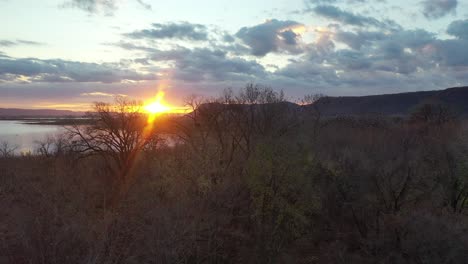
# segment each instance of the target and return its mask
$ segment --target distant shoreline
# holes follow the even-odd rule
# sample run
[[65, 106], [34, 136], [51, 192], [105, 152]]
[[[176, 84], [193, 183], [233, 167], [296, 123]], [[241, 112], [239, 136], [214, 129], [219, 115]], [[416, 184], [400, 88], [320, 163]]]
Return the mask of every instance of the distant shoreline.
[[24, 124], [37, 125], [55, 125], [59, 126], [72, 125], [83, 125], [90, 124], [92, 123], [92, 119], [84, 117], [70, 117], [64, 116], [66, 117], [0, 117], [0, 121], [16, 121], [20, 122]]

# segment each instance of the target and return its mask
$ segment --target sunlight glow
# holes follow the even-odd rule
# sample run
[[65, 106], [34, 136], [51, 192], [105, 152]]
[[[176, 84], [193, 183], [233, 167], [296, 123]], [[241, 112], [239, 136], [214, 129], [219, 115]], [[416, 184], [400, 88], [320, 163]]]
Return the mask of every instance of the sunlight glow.
[[171, 112], [171, 107], [167, 106], [164, 102], [164, 97], [165, 93], [163, 91], [159, 91], [154, 99], [150, 102], [146, 104], [144, 108], [147, 113], [154, 114], [167, 113]]
[[149, 114], [148, 119], [148, 123], [152, 123], [155, 121], [156, 117], [160, 116], [162, 114], [183, 114], [187, 113], [189, 109], [185, 107], [176, 107], [168, 105], [164, 100], [165, 92], [163, 91], [159, 91], [154, 98], [146, 102], [143, 108], [145, 112]]

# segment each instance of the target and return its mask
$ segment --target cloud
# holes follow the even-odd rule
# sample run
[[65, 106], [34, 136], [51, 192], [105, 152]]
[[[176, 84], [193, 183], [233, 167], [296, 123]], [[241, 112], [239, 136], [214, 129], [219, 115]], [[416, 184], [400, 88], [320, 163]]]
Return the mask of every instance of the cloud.
[[149, 10], [153, 9], [152, 8], [152, 6], [144, 1], [142, 0], [137, 0], [138, 3], [146, 9]]
[[158, 49], [146, 46], [134, 44], [134, 43], [123, 41], [121, 41], [117, 43], [102, 43], [102, 45], [118, 47], [126, 50], [137, 51], [153, 52], [158, 51]]
[[[0, 105], [18, 104], [22, 107], [28, 107], [42, 105], [69, 104], [78, 105], [74, 108], [85, 111], [89, 107], [96, 101], [106, 101], [111, 102], [114, 96], [125, 95], [132, 98], [147, 98], [154, 95], [154, 91], [148, 92], [149, 83], [132, 83], [130, 86], [129, 83], [82, 83], [78, 82], [62, 83], [55, 83], [35, 82], [29, 83], [5, 82], [0, 85]], [[109, 96], [101, 95], [97, 93], [108, 94]], [[156, 85], [157, 81], [149, 82]]]
[[0, 40], [0, 47], [8, 47], [17, 45], [17, 43], [12, 41], [6, 40]]
[[369, 57], [364, 53], [359, 51], [347, 50], [341, 50], [336, 52], [333, 62], [339, 65], [344, 69], [357, 71], [360, 70], [368, 70], [372, 68], [374, 61], [371, 57]]
[[426, 55], [422, 52], [425, 46], [429, 45], [435, 41], [434, 35], [424, 30], [405, 30], [394, 32], [386, 36], [382, 39], [373, 43], [372, 55], [376, 60], [380, 60], [379, 62], [381, 70], [391, 71], [401, 73], [408, 73], [416, 71], [418, 67], [422, 67], [424, 63], [431, 63], [430, 62], [430, 58], [426, 57], [426, 62], [422, 59]]
[[468, 39], [449, 39], [447, 40], [438, 40], [433, 43], [431, 47], [435, 48], [434, 53], [435, 59], [445, 66], [455, 67], [464, 66], [468, 66], [468, 49], [465, 47], [468, 47]]
[[16, 42], [20, 44], [29, 45], [38, 46], [45, 45], [44, 43], [40, 42], [33, 41], [27, 40], [18, 39]]
[[0, 47], [10, 47], [22, 45], [27, 45], [38, 46], [45, 45], [44, 43], [33, 41], [18, 39], [14, 41], [8, 40], [0, 40]]
[[[465, 30], [465, 25], [466, 21], [455, 21], [449, 25], [447, 32], [452, 35], [457, 37], [457, 39], [438, 39], [435, 34], [421, 29], [397, 31], [385, 34], [379, 34], [379, 32], [357, 31], [359, 32], [347, 32], [339, 31], [333, 36], [335, 41], [344, 43], [354, 50], [361, 51], [360, 56], [363, 61], [367, 61], [375, 69], [403, 74], [408, 74], [423, 70], [432, 69], [437, 69], [443, 71], [442, 67], [449, 71], [455, 70], [453, 67], [468, 66], [468, 51], [466, 48], [468, 45], [468, 36]], [[341, 61], [342, 65], [348, 65], [348, 64]], [[354, 56], [353, 59], [359, 59]], [[352, 53], [355, 55], [359, 53]]]
[[[377, 31], [342, 31], [334, 32], [332, 28], [322, 34], [316, 42], [309, 45], [306, 53], [298, 59], [292, 60], [290, 64], [277, 70], [268, 78], [275, 80], [274, 84], [280, 84], [299, 87], [314, 87], [326, 93], [338, 94], [383, 93], [423, 89], [439, 89], [443, 87], [455, 86], [468, 80], [465, 73], [468, 69], [468, 50], [462, 47], [468, 46], [468, 40], [462, 39], [451, 39], [445, 40], [437, 39], [435, 34], [420, 29], [416, 30], [406, 30], [381, 33]], [[350, 48], [343, 48], [333, 42], [346, 43]]]
[[112, 15], [114, 11], [118, 9], [118, 0], [69, 0], [71, 1], [64, 2], [61, 7], [77, 8], [92, 14], [95, 14], [103, 12], [108, 15]]
[[[298, 21], [272, 19], [256, 25], [243, 27], [231, 33], [214, 27], [186, 22], [156, 23], [138, 30], [124, 34], [121, 41], [103, 44], [132, 51], [139, 56], [119, 63], [88, 63], [56, 59], [12, 58], [0, 53], [0, 95], [26, 96], [19, 87], [41, 87], [41, 91], [60, 92], [63, 97], [74, 96], [84, 100], [104, 99], [119, 94], [136, 95], [136, 91], [148, 90], [157, 86], [158, 81], [167, 78], [178, 94], [183, 94], [204, 91], [206, 95], [212, 95], [226, 87], [239, 87], [249, 82], [256, 82], [287, 90], [289, 94], [321, 92], [331, 95], [381, 93], [448, 87], [467, 81], [466, 73], [468, 69], [468, 51], [467, 20], [456, 20], [447, 27], [447, 33], [454, 37], [446, 39], [423, 29], [408, 30], [391, 21], [351, 12], [344, 8], [360, 0], [323, 0], [314, 2], [313, 8], [308, 10], [335, 22], [325, 27], [317, 28], [313, 34], [302, 37], [311, 28]], [[31, 42], [16, 40], [3, 40], [0, 45], [36, 45]], [[34, 90], [29, 96], [45, 96]], [[340, 8], [326, 4], [339, 4]]]
[[384, 33], [380, 31], [365, 31], [359, 30], [355, 32], [339, 30], [330, 34], [333, 41], [346, 44], [350, 49], [329, 50], [327, 53], [320, 53], [316, 52], [312, 53], [315, 61], [326, 61], [330, 66], [338, 71], [381, 71], [408, 75], [418, 71], [430, 68], [435, 66], [434, 56], [425, 48], [436, 42], [435, 35], [424, 30], [405, 30], [389, 32]]
[[[407, 30], [386, 32], [361, 30], [335, 32], [336, 28], [331, 28], [323, 31], [315, 41], [304, 46], [302, 52], [285, 67], [268, 67], [275, 72], [268, 71], [255, 60], [249, 60], [231, 56], [229, 49], [215, 48], [197, 48], [191, 49], [180, 47], [170, 50], [151, 52], [146, 60], [149, 63], [162, 63], [169, 66], [161, 72], [171, 72], [171, 78], [177, 86], [184, 87], [190, 86], [199, 88], [204, 87], [213, 93], [219, 85], [235, 86], [252, 81], [287, 89], [293, 94], [300, 90], [305, 91], [312, 89], [317, 89], [328, 94], [393, 92], [419, 89], [423, 86], [428, 89], [452, 86], [464, 78], [460, 69], [462, 61], [468, 61], [464, 55], [455, 62], [453, 54], [459, 53], [463, 43], [452, 44], [435, 38], [435, 35], [424, 30]], [[349, 49], [335, 44], [336, 42], [349, 43]], [[264, 49], [273, 52], [274, 48]], [[288, 43], [297, 45], [298, 41]], [[283, 41], [289, 41], [286, 36]], [[236, 38], [242, 39], [236, 34]]]
[[109, 63], [103, 64], [68, 61], [58, 59], [48, 60], [44, 60], [33, 58], [24, 58], [20, 59], [14, 58], [0, 58], [0, 80], [6, 81], [29, 82], [91, 82], [116, 83], [128, 80], [133, 81], [154, 80], [155, 76], [151, 74], [142, 74], [130, 69], [125, 69], [122, 65]]
[[426, 0], [422, 2], [423, 7], [423, 11], [422, 11], [425, 17], [429, 19], [437, 19], [447, 15], [447, 14], [451, 13], [455, 13], [458, 4], [458, 0]]
[[362, 46], [366, 46], [372, 44], [373, 41], [381, 40], [385, 38], [386, 37], [384, 33], [379, 31], [364, 31], [352, 32], [338, 31], [335, 35], [335, 40], [346, 44], [351, 48], [357, 50], [361, 49]]
[[[335, 4], [344, 2], [347, 3], [351, 4], [356, 3], [365, 3], [369, 1], [370, 0], [310, 0], [306, 2], [308, 3], [315, 4]], [[387, 0], [377, 0], [377, 2], [384, 2]]]
[[193, 24], [186, 22], [181, 22], [179, 23], [170, 23], [164, 24], [156, 23], [152, 24], [152, 28], [135, 31], [130, 33], [126, 33], [125, 36], [135, 39], [179, 39], [201, 41], [208, 39], [208, 34], [206, 26], [198, 24]]
[[[96, 14], [103, 13], [107, 15], [113, 15], [116, 10], [118, 9], [120, 4], [121, 4], [121, 0], [69, 0], [62, 3], [60, 7], [71, 8], [75, 8], [80, 9], [91, 14]], [[141, 6], [148, 10], [152, 10], [152, 6], [144, 0], [134, 0]]]
[[292, 53], [298, 53], [302, 51], [299, 44], [301, 36], [301, 32], [305, 31], [305, 26], [303, 24], [293, 21], [282, 21], [274, 19], [252, 27], [243, 27], [236, 33], [236, 37], [242, 40], [251, 50], [251, 54], [260, 57], [272, 52], [279, 52], [284, 51]]
[[447, 31], [448, 34], [456, 37], [462, 39], [467, 39], [468, 41], [468, 19], [466, 20], [460, 20], [454, 21], [448, 26]]
[[399, 27], [395, 22], [387, 20], [383, 22], [371, 17], [361, 15], [352, 13], [341, 9], [335, 6], [327, 5], [319, 5], [312, 9], [312, 11], [319, 15], [341, 23], [349, 25], [360, 26], [372, 26], [384, 28], [394, 28]]
[[216, 81], [233, 81], [240, 80], [247, 81], [253, 78], [260, 78], [266, 74], [264, 68], [256, 62], [243, 59], [236, 57], [229, 57], [226, 51], [217, 49], [199, 48], [192, 49], [182, 48], [172, 50], [155, 52], [148, 59], [159, 62], [164, 61], [168, 62], [173, 62], [173, 68], [169, 70], [174, 74], [174, 78], [187, 82]]
[[307, 2], [314, 4], [334, 4], [340, 1], [338, 0], [310, 0]]
[[425, 52], [425, 47], [434, 43], [435, 39], [434, 35], [424, 30], [403, 30], [385, 34], [377, 32], [359, 31], [357, 33], [349, 32], [339, 32], [334, 36], [336, 41], [343, 42], [356, 51], [338, 51], [335, 53], [337, 65], [342, 65], [346, 67], [344, 70], [359, 68], [361, 69], [366, 68], [373, 70], [392, 72], [400, 74], [410, 74], [422, 69], [430, 68], [433, 64], [432, 55]]

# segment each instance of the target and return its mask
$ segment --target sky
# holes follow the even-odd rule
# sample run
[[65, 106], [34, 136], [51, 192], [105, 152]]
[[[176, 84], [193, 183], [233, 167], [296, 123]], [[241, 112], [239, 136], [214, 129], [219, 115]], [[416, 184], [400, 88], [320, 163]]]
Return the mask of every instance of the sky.
[[354, 96], [440, 89], [468, 85], [468, 0], [229, 0], [164, 0], [0, 0], [0, 107], [17, 108], [45, 108], [85, 110], [95, 101], [111, 101], [116, 94], [144, 101], [163, 89], [170, 104], [180, 105], [190, 96], [216, 97], [226, 88], [238, 89], [251, 82], [284, 91], [289, 100], [294, 101], [307, 94], [323, 94], [333, 96]]

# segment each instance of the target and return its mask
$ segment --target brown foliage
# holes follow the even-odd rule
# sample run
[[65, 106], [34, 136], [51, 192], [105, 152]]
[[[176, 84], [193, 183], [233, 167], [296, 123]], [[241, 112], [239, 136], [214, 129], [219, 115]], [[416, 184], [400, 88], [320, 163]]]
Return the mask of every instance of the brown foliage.
[[[153, 137], [145, 137], [146, 119], [136, 110], [139, 105], [123, 100], [116, 105], [96, 104], [95, 125], [70, 127], [66, 147], [61, 148], [63, 138], [48, 140], [39, 144], [39, 156], [0, 157], [0, 262], [11, 263], [465, 263], [468, 256], [468, 221], [466, 209], [468, 194], [466, 130], [460, 121], [428, 122], [381, 117], [363, 118], [325, 118], [313, 108], [295, 107], [284, 101], [283, 95], [266, 88], [251, 85], [237, 95], [228, 90], [220, 99], [205, 101], [189, 100], [194, 111], [186, 116], [167, 119]], [[125, 194], [119, 196], [118, 202], [110, 202], [115, 195], [116, 183], [127, 182]], [[151, 144], [163, 136], [167, 139], [168, 144]], [[168, 133], [156, 137], [161, 130]]]

